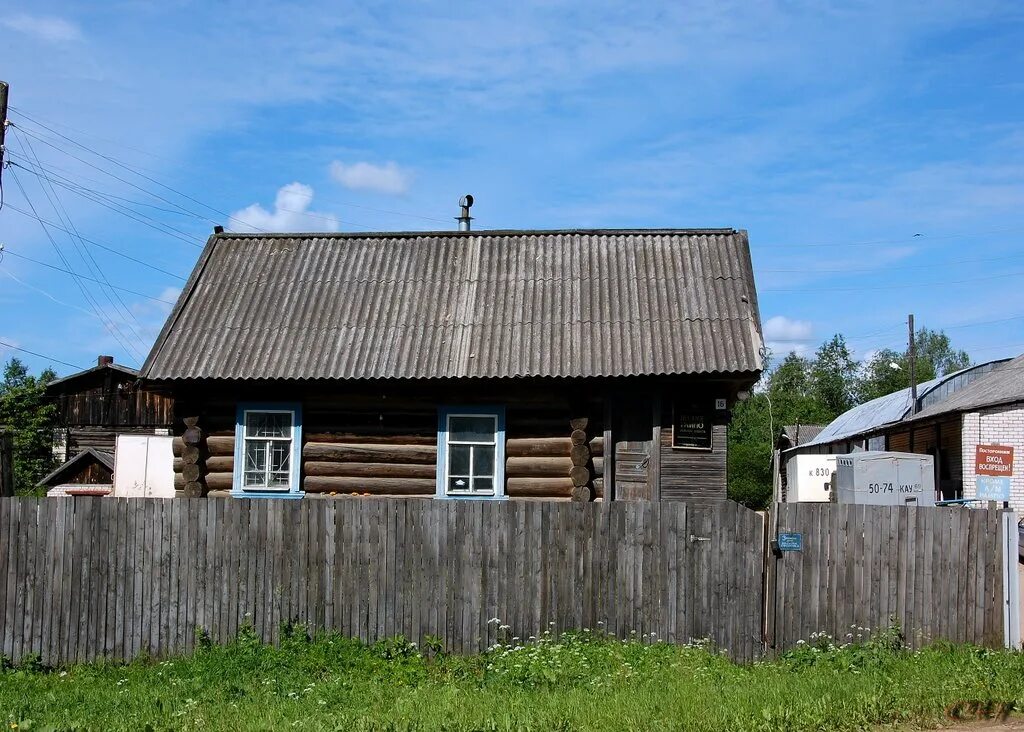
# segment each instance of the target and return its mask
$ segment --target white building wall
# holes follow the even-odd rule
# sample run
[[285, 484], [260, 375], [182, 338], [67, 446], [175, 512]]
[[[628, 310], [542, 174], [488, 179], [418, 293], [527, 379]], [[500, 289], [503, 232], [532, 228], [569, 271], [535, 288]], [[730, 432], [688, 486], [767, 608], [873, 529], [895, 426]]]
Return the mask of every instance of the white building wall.
[[978, 444], [996, 444], [1014, 447], [1013, 475], [1011, 479], [1011, 507], [1019, 513], [1024, 512], [1024, 404], [1018, 404], [987, 409], [963, 414], [962, 429], [963, 489], [965, 498], [975, 498], [975, 452]]

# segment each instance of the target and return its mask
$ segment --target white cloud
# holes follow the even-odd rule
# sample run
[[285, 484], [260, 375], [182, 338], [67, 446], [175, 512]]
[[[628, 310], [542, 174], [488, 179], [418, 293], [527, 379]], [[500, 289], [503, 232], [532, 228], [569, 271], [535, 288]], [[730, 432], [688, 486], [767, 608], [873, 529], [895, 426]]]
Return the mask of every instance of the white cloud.
[[233, 231], [240, 232], [259, 232], [339, 231], [341, 223], [333, 214], [309, 210], [315, 192], [312, 187], [298, 182], [294, 182], [280, 188], [276, 195], [273, 212], [269, 211], [258, 204], [253, 204], [232, 214], [227, 227]]
[[20, 13], [0, 21], [2, 25], [13, 30], [50, 42], [68, 42], [81, 39], [82, 35], [80, 29], [72, 23], [64, 19], [54, 16], [36, 16]]
[[774, 316], [765, 321], [763, 327], [765, 339], [789, 341], [794, 340], [805, 340], [811, 337], [813, 330], [812, 324], [806, 321], [793, 320], [783, 316]]
[[365, 190], [392, 195], [399, 195], [408, 191], [411, 181], [411, 174], [392, 161], [379, 165], [363, 161], [347, 164], [336, 160], [330, 164], [330, 173], [333, 179], [348, 189], [357, 190]]
[[810, 322], [791, 319], [780, 315], [771, 317], [763, 323], [764, 338], [769, 349], [779, 358], [791, 352], [795, 352], [799, 355], [805, 355], [812, 351], [812, 343], [813, 327]]

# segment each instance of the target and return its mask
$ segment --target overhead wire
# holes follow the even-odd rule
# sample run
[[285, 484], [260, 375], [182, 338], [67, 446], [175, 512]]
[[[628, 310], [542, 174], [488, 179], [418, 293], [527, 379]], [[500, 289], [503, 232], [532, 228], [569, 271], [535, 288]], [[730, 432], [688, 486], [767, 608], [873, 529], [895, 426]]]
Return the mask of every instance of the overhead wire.
[[[82, 240], [102, 249], [125, 259], [136, 263], [168, 276], [184, 281], [188, 278], [184, 276], [164, 269], [142, 259], [137, 258], [99, 241], [82, 236]], [[8, 203], [8, 208], [28, 218], [39, 220], [52, 228], [69, 233], [66, 229], [47, 219], [39, 219], [31, 213], [12, 204]]]
[[[87, 269], [96, 274], [104, 288], [103, 292], [114, 311], [120, 310], [126, 317], [124, 324], [126, 328], [136, 339], [143, 349], [147, 349], [147, 344], [135, 327], [141, 325], [136, 315], [127, 305], [117, 290], [113, 288], [104, 270], [96, 260], [86, 243], [78, 239], [79, 235], [73, 221], [55, 189], [51, 186], [52, 200], [45, 187], [41, 185], [43, 191], [57, 215], [58, 220], [65, 224], [70, 233], [68, 235], [83, 261]], [[24, 141], [37, 164], [41, 164], [29, 139]], [[134, 326], [129, 322], [134, 321]]]
[[[834, 292], [854, 292], [892, 290], [895, 286], [889, 285], [878, 285], [880, 286], [809, 288], [769, 288], [759, 289], [758, 293], [779, 293], [802, 294], [813, 293], [818, 295]], [[899, 285], [899, 289], [912, 288], [957, 285], [1024, 275], [1024, 271], [1015, 271], [986, 276], [953, 280], [913, 283], [904, 283]]]
[[83, 370], [81, 366], [50, 356], [26, 349], [1, 340], [0, 341], [0, 346], [25, 353], [73, 368]]
[[[320, 197], [319, 201], [374, 212], [446, 224], [450, 224], [450, 220], [426, 215], [386, 209], [337, 200], [328, 199]], [[165, 160], [169, 159], [147, 151], [97, 136], [51, 120], [45, 120], [52, 124], [107, 143], [119, 147], [159, 159]], [[10, 109], [34, 124], [56, 135], [61, 134], [47, 126], [38, 115], [31, 115], [17, 107], [11, 106]], [[298, 196], [312, 199], [314, 194], [293, 193]], [[342, 223], [363, 227], [364, 225], [338, 219]], [[210, 209], [216, 211], [216, 209], [200, 203]], [[293, 211], [288, 210], [294, 213], [305, 213]], [[71, 138], [64, 138], [72, 142]]]
[[29, 169], [12, 160], [12, 165], [20, 168], [44, 181], [57, 185], [105, 208], [123, 215], [156, 231], [167, 235], [184, 243], [201, 248], [195, 241], [195, 237], [189, 233], [115, 202], [107, 200], [99, 193], [81, 186], [70, 185], [42, 174], [34, 169]]
[[[33, 168], [42, 171], [59, 183], [89, 192], [109, 200], [122, 202], [127, 205], [143, 207], [157, 211], [178, 216], [193, 216], [193, 214], [176, 209], [167, 208], [156, 204], [140, 201], [86, 186], [60, 174], [58, 171], [75, 174], [71, 171], [48, 161], [45, 165], [38, 165], [16, 153], [12, 153], [12, 157], [21, 158]], [[99, 183], [96, 179], [76, 174], [80, 179], [92, 182]]]
[[999, 227], [982, 230], [977, 230], [967, 233], [928, 235], [921, 233], [916, 233], [908, 237], [892, 239], [883, 239], [848, 242], [804, 242], [772, 244], [768, 243], [758, 243], [756, 248], [773, 249], [796, 248], [827, 248], [877, 246], [911, 243], [926, 243], [934, 241], [946, 241], [960, 239], [971, 239], [983, 234], [1013, 232], [1019, 231], [1019, 227]]
[[[22, 126], [11, 123], [11, 126], [15, 126], [23, 133], [29, 135], [58, 151], [86, 165], [142, 192], [203, 220], [216, 225], [222, 223], [209, 217], [192, 211], [166, 197], [148, 190], [132, 182], [78, 156], [62, 148], [34, 132], [27, 130]], [[265, 233], [262, 229], [202, 202], [120, 162], [116, 159], [103, 153], [91, 149], [58, 132], [51, 130], [54, 134], [87, 152], [108, 161], [132, 174], [142, 178], [190, 201], [242, 225], [260, 232]]]
[[[92, 317], [99, 317], [92, 311], [74, 304], [63, 301], [53, 295], [47, 291], [37, 286], [23, 280], [12, 273], [8, 268], [4, 267], [1, 271], [8, 277], [23, 286], [31, 289], [43, 295], [52, 301], [63, 306], [80, 311]], [[2, 263], [4, 251], [0, 248], [0, 263]]]
[[107, 200], [100, 200], [104, 195], [82, 186], [70, 187], [65, 183], [56, 180], [37, 169], [30, 170], [16, 162], [12, 161], [11, 165], [24, 169], [42, 180], [59, 185], [81, 196], [115, 212], [120, 213], [133, 220], [159, 232], [193, 246], [202, 247], [195, 243], [193, 235], [154, 218]]
[[[11, 176], [17, 185], [29, 207], [36, 216], [45, 235], [61, 260], [65, 265], [67, 273], [71, 274], [83, 297], [95, 311], [98, 317], [104, 321], [105, 328], [124, 350], [128, 354], [135, 358], [139, 357], [133, 353], [133, 348], [127, 343], [114, 322], [109, 319], [105, 319], [100, 315], [101, 309], [98, 303], [83, 285], [81, 275], [75, 273], [51, 233], [38, 215], [35, 207], [16, 173], [11, 169]], [[19, 255], [6, 249], [7, 254]], [[56, 269], [60, 269], [50, 265], [46, 265]]]
[[[103, 284], [103, 281], [80, 274], [70, 269], [65, 269], [11, 250], [5, 246], [2, 253], [13, 256], [53, 270], [73, 275], [76, 278], [92, 282]], [[174, 306], [174, 302], [150, 295], [131, 289], [111, 284], [110, 287], [114, 289], [157, 302]]]

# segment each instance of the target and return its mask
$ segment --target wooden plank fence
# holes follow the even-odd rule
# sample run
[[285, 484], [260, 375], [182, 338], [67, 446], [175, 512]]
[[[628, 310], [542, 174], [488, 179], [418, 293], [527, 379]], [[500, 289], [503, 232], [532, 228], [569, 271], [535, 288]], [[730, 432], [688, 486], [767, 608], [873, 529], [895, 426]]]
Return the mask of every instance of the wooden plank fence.
[[769, 582], [766, 639], [769, 650], [782, 651], [818, 632], [825, 632], [843, 642], [859, 628], [881, 629], [897, 620], [910, 644], [916, 646], [938, 639], [1000, 647], [1004, 640], [1003, 550], [1000, 511], [957, 508], [896, 507], [800, 503], [776, 505], [777, 532], [801, 532], [804, 548], [767, 557]]
[[0, 428], [0, 497], [9, 497], [14, 495], [14, 473], [13, 444], [13, 434]]
[[370, 641], [400, 634], [419, 643], [428, 635], [439, 636], [450, 651], [479, 652], [500, 639], [495, 617], [520, 639], [568, 629], [602, 628], [620, 637], [634, 633], [672, 642], [709, 638], [740, 660], [756, 659], [762, 648], [764, 522], [761, 516], [733, 503], [697, 508], [681, 503], [605, 503], [505, 502], [351, 498], [327, 500], [125, 499], [82, 498], [0, 499], [0, 654], [15, 661], [35, 652], [48, 665], [103, 659], [126, 660], [145, 654], [156, 657], [192, 651], [198, 627], [215, 642], [227, 642], [249, 621], [267, 642], [278, 642], [282, 623], [292, 621]]

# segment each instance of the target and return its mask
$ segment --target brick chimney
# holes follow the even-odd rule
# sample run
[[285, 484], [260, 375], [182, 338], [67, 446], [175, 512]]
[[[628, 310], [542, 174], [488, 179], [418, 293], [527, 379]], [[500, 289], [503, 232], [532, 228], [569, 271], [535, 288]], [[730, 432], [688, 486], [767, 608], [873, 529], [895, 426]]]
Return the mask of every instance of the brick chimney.
[[100, 355], [97, 359], [97, 365], [101, 367], [106, 366], [112, 365], [114, 362], [114, 357], [109, 355]]

